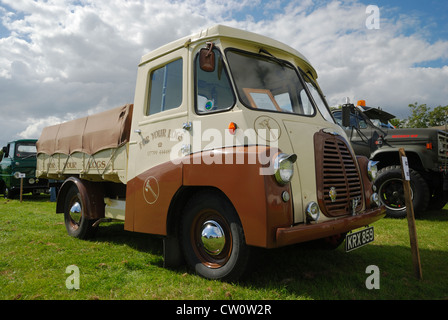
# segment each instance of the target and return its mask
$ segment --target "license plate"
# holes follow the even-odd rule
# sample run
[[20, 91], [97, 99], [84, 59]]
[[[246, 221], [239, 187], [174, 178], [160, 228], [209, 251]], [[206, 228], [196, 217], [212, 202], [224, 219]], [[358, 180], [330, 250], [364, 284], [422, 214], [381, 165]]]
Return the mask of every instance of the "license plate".
[[364, 229], [356, 232], [354, 232], [346, 235], [345, 244], [345, 248], [346, 252], [348, 252], [363, 246], [373, 241], [374, 241], [374, 228], [372, 227], [368, 227]]

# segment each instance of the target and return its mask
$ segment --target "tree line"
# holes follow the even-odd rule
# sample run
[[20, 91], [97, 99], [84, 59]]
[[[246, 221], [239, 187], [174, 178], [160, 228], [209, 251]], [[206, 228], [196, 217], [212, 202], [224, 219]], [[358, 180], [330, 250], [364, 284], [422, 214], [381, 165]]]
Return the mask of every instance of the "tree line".
[[419, 104], [417, 102], [408, 105], [411, 110], [411, 115], [406, 119], [401, 119], [395, 118], [389, 121], [397, 128], [425, 128], [441, 126], [448, 125], [448, 106], [439, 106], [434, 108], [433, 110], [425, 104]]

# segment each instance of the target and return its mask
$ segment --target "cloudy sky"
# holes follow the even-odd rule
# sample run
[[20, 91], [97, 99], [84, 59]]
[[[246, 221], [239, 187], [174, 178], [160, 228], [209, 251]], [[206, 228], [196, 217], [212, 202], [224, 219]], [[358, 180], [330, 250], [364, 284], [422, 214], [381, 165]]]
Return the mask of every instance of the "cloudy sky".
[[[7, 141], [20, 138], [38, 138], [43, 127], [133, 102], [137, 66], [142, 55], [166, 43], [216, 24], [222, 24], [259, 33], [287, 43], [305, 55], [317, 69], [319, 80], [330, 105], [341, 104], [347, 96], [353, 101], [364, 98], [369, 106], [383, 108], [403, 119], [409, 116], [409, 103], [425, 103], [432, 108], [441, 105], [448, 105], [448, 1], [425, 1], [343, 0], [337, 1], [251, 0], [0, 0], [0, 145], [5, 145]], [[368, 11], [368, 5], [376, 5], [379, 9], [379, 26], [375, 20], [375, 11]]]

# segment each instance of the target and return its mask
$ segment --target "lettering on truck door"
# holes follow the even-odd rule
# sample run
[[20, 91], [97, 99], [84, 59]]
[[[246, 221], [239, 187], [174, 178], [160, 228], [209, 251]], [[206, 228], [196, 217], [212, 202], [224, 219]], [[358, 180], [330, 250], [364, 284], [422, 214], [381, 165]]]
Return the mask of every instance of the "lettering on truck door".
[[139, 69], [136, 93], [129, 156], [127, 194], [127, 200], [126, 216], [128, 221], [124, 228], [135, 231], [161, 234], [165, 232], [163, 218], [165, 214], [162, 209], [171, 198], [181, 182], [181, 170], [175, 170], [175, 174], [168, 179], [163, 175], [175, 164], [170, 160], [183, 156], [181, 148], [183, 136], [188, 133], [183, 128], [187, 120], [187, 99], [185, 78], [188, 70], [188, 51], [183, 48], [143, 65]]

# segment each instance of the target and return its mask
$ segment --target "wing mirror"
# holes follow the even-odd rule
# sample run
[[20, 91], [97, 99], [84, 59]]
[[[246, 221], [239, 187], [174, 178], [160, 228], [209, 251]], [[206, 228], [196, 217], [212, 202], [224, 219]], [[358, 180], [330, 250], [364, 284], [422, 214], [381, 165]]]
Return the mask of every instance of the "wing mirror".
[[342, 126], [345, 127], [350, 127], [350, 116], [351, 112], [354, 108], [354, 106], [350, 101], [348, 97], [346, 99], [346, 103], [342, 105]]
[[345, 104], [343, 105], [342, 106], [342, 126], [345, 127], [349, 127], [350, 125], [350, 116], [351, 108], [350, 104]]
[[214, 44], [211, 42], [207, 42], [207, 47], [200, 50], [199, 62], [200, 64], [200, 69], [206, 72], [214, 72], [215, 68], [215, 54], [213, 50]]

